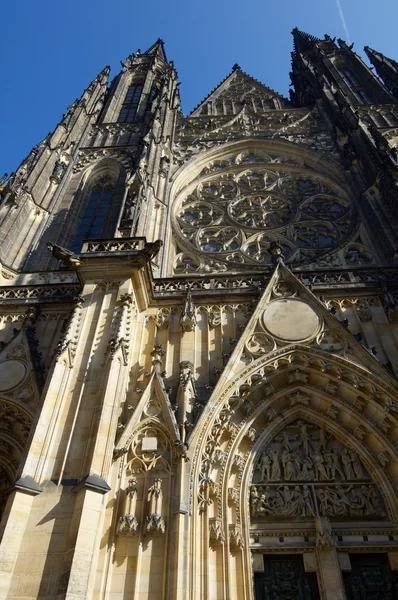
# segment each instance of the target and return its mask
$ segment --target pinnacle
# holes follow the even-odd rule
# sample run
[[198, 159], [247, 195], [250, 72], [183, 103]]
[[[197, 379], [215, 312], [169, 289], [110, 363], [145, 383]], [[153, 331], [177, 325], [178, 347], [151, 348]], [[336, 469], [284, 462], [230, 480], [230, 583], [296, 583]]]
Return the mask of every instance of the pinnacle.
[[162, 56], [162, 57], [167, 63], [166, 55], [164, 47], [164, 42], [160, 37], [142, 54], [146, 55], [151, 54], [155, 54], [157, 53]]
[[295, 27], [291, 32], [293, 36], [294, 42], [294, 52], [302, 52], [308, 49], [315, 42], [320, 41], [318, 38], [302, 31]]

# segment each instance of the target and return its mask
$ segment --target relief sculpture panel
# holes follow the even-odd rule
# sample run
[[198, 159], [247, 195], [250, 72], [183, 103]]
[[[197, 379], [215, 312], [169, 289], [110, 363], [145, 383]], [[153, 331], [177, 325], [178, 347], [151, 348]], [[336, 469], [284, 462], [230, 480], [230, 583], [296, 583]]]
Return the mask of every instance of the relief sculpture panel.
[[373, 483], [355, 451], [349, 449], [322, 428], [307, 423], [303, 421], [299, 421], [276, 436], [260, 453], [255, 466], [250, 495], [251, 516], [254, 520], [272, 517], [294, 517], [311, 518], [318, 515], [336, 519], [358, 518], [375, 519], [386, 519], [386, 512], [382, 498], [375, 484]]

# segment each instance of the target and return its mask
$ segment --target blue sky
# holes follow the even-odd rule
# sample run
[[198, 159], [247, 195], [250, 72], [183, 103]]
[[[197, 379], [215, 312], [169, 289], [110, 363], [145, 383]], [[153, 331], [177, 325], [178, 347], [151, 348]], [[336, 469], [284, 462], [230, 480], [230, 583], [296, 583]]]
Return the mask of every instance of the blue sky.
[[184, 113], [189, 112], [226, 76], [235, 62], [254, 77], [262, 81], [280, 93], [287, 95], [289, 87], [290, 53], [292, 49], [291, 30], [296, 27], [321, 38], [325, 33], [355, 42], [355, 49], [362, 54], [363, 46], [368, 45], [398, 60], [398, 39], [396, 30], [398, 18], [398, 0], [252, 0], [200, 0], [193, 2], [186, 0], [70, 0], [66, 3], [58, 0], [19, 0], [2, 4], [2, 48], [0, 68], [2, 82], [0, 98], [0, 174], [13, 171], [33, 146], [52, 130], [69, 104], [74, 100], [105, 65], [111, 65], [113, 77], [118, 72], [120, 61], [139, 47], [143, 51], [159, 37], [164, 39], [169, 60], [174, 60], [179, 75]]

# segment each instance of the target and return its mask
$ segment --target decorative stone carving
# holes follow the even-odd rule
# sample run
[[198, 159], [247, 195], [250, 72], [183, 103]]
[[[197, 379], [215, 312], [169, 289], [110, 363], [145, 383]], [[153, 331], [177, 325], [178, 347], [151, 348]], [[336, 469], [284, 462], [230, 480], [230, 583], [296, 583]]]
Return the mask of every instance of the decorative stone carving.
[[209, 539], [210, 545], [216, 545], [223, 544], [225, 540], [225, 536], [223, 530], [221, 522], [218, 518], [209, 518]]
[[222, 324], [221, 323], [222, 316], [221, 311], [216, 307], [211, 307], [211, 308], [208, 312], [208, 319], [209, 327], [213, 329], [213, 328], [217, 327]]
[[228, 455], [227, 453], [218, 448], [214, 451], [214, 456], [213, 454], [214, 461], [220, 464], [224, 462]]
[[235, 524], [229, 524], [229, 543], [231, 552], [236, 552], [240, 550], [244, 547], [243, 539], [240, 527]]
[[278, 281], [274, 286], [272, 290], [273, 295], [277, 297], [293, 297], [297, 295], [297, 291], [296, 289], [291, 283], [283, 281]]
[[136, 517], [130, 514], [126, 514], [125, 516], [120, 517], [118, 527], [118, 533], [123, 534], [136, 534], [138, 530], [139, 525], [138, 521]]
[[323, 429], [316, 426], [310, 425], [303, 421], [299, 421], [294, 425], [288, 426], [282, 433], [273, 439], [267, 449], [263, 450], [257, 460], [254, 477], [254, 481], [264, 483], [298, 481], [352, 481], [369, 479], [369, 475], [365, 471], [356, 453], [343, 446]]
[[253, 428], [249, 428], [246, 432], [245, 436], [249, 439], [250, 442], [254, 442], [256, 438], [256, 430]]
[[316, 489], [320, 514], [329, 517], [385, 517], [385, 512], [382, 501], [374, 485], [354, 485], [344, 486], [339, 484], [334, 486], [325, 486]]
[[228, 500], [230, 504], [237, 505], [239, 501], [239, 489], [235, 488], [228, 488]]
[[154, 427], [148, 427], [139, 432], [132, 440], [130, 451], [133, 459], [137, 459], [143, 470], [161, 469], [165, 470], [169, 470], [172, 451], [168, 440], [164, 433]]
[[244, 468], [246, 463], [245, 458], [237, 454], [235, 454], [233, 458], [232, 469], [235, 471], [243, 471]]
[[189, 361], [182, 361], [179, 366], [180, 368], [180, 381], [183, 388], [185, 390], [187, 389], [189, 382], [193, 382], [193, 368], [194, 368], [193, 364]]
[[266, 334], [261, 332], [256, 332], [251, 335], [248, 339], [245, 346], [245, 354], [250, 356], [256, 358], [269, 353], [275, 348], [275, 344], [272, 338]]
[[308, 381], [308, 374], [303, 371], [296, 369], [296, 370], [288, 374], [288, 382], [289, 384], [297, 382], [303, 383], [307, 383]]
[[157, 478], [148, 490], [149, 508], [150, 515], [146, 517], [145, 524], [145, 529], [146, 533], [156, 533], [165, 534], [165, 523], [163, 517], [161, 516], [162, 508], [162, 501], [163, 497], [162, 490], [162, 479]]
[[337, 420], [339, 412], [340, 412], [339, 409], [331, 405], [328, 409], [327, 413], [333, 420]]
[[362, 426], [360, 425], [355, 429], [354, 433], [355, 437], [361, 441], [366, 437], [367, 433], [366, 429]]
[[381, 452], [377, 455], [377, 459], [379, 463], [380, 463], [382, 467], [386, 467], [391, 462], [391, 458], [388, 452], [386, 451], [382, 452]]
[[158, 514], [152, 514], [146, 517], [145, 522], [145, 532], [149, 534], [152, 533], [164, 534], [166, 529], [165, 523], [163, 518]]
[[328, 519], [323, 517], [315, 517], [316, 542], [316, 546], [318, 550], [328, 550], [336, 546], [334, 539], [332, 535], [330, 523]]
[[171, 309], [169, 308], [164, 307], [159, 309], [155, 319], [156, 324], [159, 329], [166, 329], [169, 325], [169, 321], [171, 313]]
[[336, 353], [340, 353], [345, 350], [347, 344], [343, 338], [335, 332], [329, 330], [325, 330], [321, 332], [317, 338], [317, 343], [320, 349], [327, 352]]
[[155, 370], [159, 371], [160, 372], [163, 364], [162, 360], [166, 353], [163, 349], [162, 345], [160, 344], [155, 344], [154, 349], [151, 353], [152, 359], [153, 357], [152, 363], [154, 366]]
[[304, 392], [298, 391], [294, 393], [289, 395], [290, 403], [291, 406], [296, 406], [294, 405], [300, 404], [305, 406], [309, 406], [310, 402], [310, 396]]
[[27, 375], [27, 371], [25, 363], [18, 360], [6, 360], [0, 363], [0, 391], [6, 391], [15, 387], [21, 384]]
[[117, 532], [123, 534], [134, 534], [137, 532], [139, 525], [138, 521], [135, 515], [136, 511], [137, 497], [137, 479], [133, 477], [128, 480], [128, 485], [125, 491], [124, 511], [124, 515], [120, 517]]
[[252, 486], [250, 496], [251, 512], [253, 517], [272, 516], [291, 516], [312, 517], [316, 514], [312, 495], [309, 486], [305, 484], [304, 486], [264, 486]]
[[190, 291], [188, 291], [186, 299], [181, 316], [180, 321], [183, 331], [188, 332], [193, 331], [197, 323], [195, 313], [194, 305], [192, 300], [192, 296]]

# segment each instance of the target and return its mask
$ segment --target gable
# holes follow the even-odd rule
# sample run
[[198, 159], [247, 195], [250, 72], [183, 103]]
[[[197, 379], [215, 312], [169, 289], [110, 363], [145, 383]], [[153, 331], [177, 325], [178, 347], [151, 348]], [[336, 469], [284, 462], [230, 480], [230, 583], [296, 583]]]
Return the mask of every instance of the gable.
[[255, 112], [261, 112], [274, 109], [283, 108], [288, 106], [288, 101], [271, 89], [245, 73], [236, 65], [230, 75], [202, 101], [200, 105], [191, 113], [190, 117], [195, 117], [205, 115], [228, 115], [238, 114], [246, 104]]

